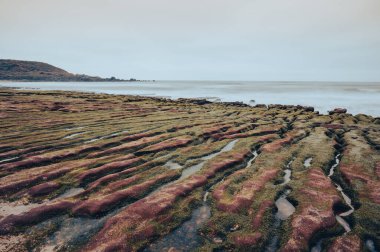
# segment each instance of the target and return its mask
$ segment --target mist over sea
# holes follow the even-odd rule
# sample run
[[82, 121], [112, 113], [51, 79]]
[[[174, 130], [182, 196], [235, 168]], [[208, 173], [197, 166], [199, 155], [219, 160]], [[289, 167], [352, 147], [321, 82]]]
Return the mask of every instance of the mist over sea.
[[59, 90], [93, 92], [100, 93], [137, 95], [162, 97], [174, 99], [183, 98], [205, 98], [211, 101], [240, 101], [251, 105], [260, 104], [276, 104], [313, 106], [318, 111], [325, 114], [330, 110], [337, 107], [342, 107], [347, 108], [348, 112], [354, 114], [362, 113], [374, 116], [380, 116], [380, 83], [331, 82], [265, 82], [231, 81], [157, 81], [153, 82], [40, 82], [0, 82], [0, 86], [32, 89], [37, 88], [43, 90]]

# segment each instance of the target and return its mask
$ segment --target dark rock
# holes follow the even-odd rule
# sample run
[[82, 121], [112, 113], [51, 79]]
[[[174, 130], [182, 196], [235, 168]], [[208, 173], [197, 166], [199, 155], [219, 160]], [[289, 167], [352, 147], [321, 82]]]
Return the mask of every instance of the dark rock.
[[265, 104], [258, 104], [253, 107], [260, 108], [267, 108], [267, 105]]
[[223, 102], [224, 105], [230, 106], [245, 107], [249, 107], [249, 105], [242, 102], [237, 102], [237, 101], [235, 102]]
[[347, 111], [347, 109], [343, 108], [335, 108], [334, 110], [330, 111], [329, 112], [330, 115], [335, 114], [345, 114]]
[[182, 103], [190, 103], [198, 105], [204, 105], [212, 103], [212, 102], [209, 101], [205, 99], [193, 99], [181, 98], [177, 100]]
[[191, 100], [191, 103], [198, 104], [196, 105], [201, 105], [210, 104], [211, 102], [205, 99], [201, 99], [199, 100]]
[[303, 107], [305, 111], [310, 112], [314, 112], [314, 107], [309, 106], [305, 106]]

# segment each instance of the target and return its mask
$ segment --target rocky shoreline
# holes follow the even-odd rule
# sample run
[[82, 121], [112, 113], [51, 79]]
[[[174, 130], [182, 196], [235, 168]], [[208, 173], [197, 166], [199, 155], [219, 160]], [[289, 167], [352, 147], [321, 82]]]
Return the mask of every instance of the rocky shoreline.
[[3, 88], [0, 92], [0, 217], [0, 251], [178, 251], [209, 250], [248, 251], [252, 250], [285, 251], [380, 251], [380, 119], [361, 114], [355, 116], [340, 108], [334, 109], [327, 115], [321, 115], [311, 107], [280, 105], [262, 105], [250, 106], [239, 102], [223, 103], [197, 99], [168, 100], [164, 98], [53, 91], [32, 91]]

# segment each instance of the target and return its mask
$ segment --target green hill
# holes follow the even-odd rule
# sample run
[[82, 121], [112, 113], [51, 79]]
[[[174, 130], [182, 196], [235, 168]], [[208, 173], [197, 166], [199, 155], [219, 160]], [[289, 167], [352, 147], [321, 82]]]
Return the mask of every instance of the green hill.
[[43, 62], [27, 61], [14, 60], [4, 59], [0, 59], [0, 80], [30, 81], [124, 81], [113, 77], [109, 78], [103, 78], [84, 75], [73, 74], [66, 71], [62, 69]]

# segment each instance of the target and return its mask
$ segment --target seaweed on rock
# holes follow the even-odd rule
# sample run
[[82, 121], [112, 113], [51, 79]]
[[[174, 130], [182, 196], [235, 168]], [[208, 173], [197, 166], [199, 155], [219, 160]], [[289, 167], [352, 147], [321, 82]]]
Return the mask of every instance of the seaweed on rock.
[[[1, 88], [0, 93], [0, 211], [0, 251], [52, 250], [61, 251], [136, 251], [174, 250], [282, 251], [309, 250], [380, 251], [380, 155], [379, 151], [380, 127], [377, 119], [364, 115], [354, 116], [336, 111], [328, 115], [321, 115], [309, 107], [276, 105], [250, 107], [235, 103], [217, 103], [180, 99], [176, 101], [144, 97], [52, 91], [30, 91]], [[189, 239], [182, 243], [177, 240]]]

